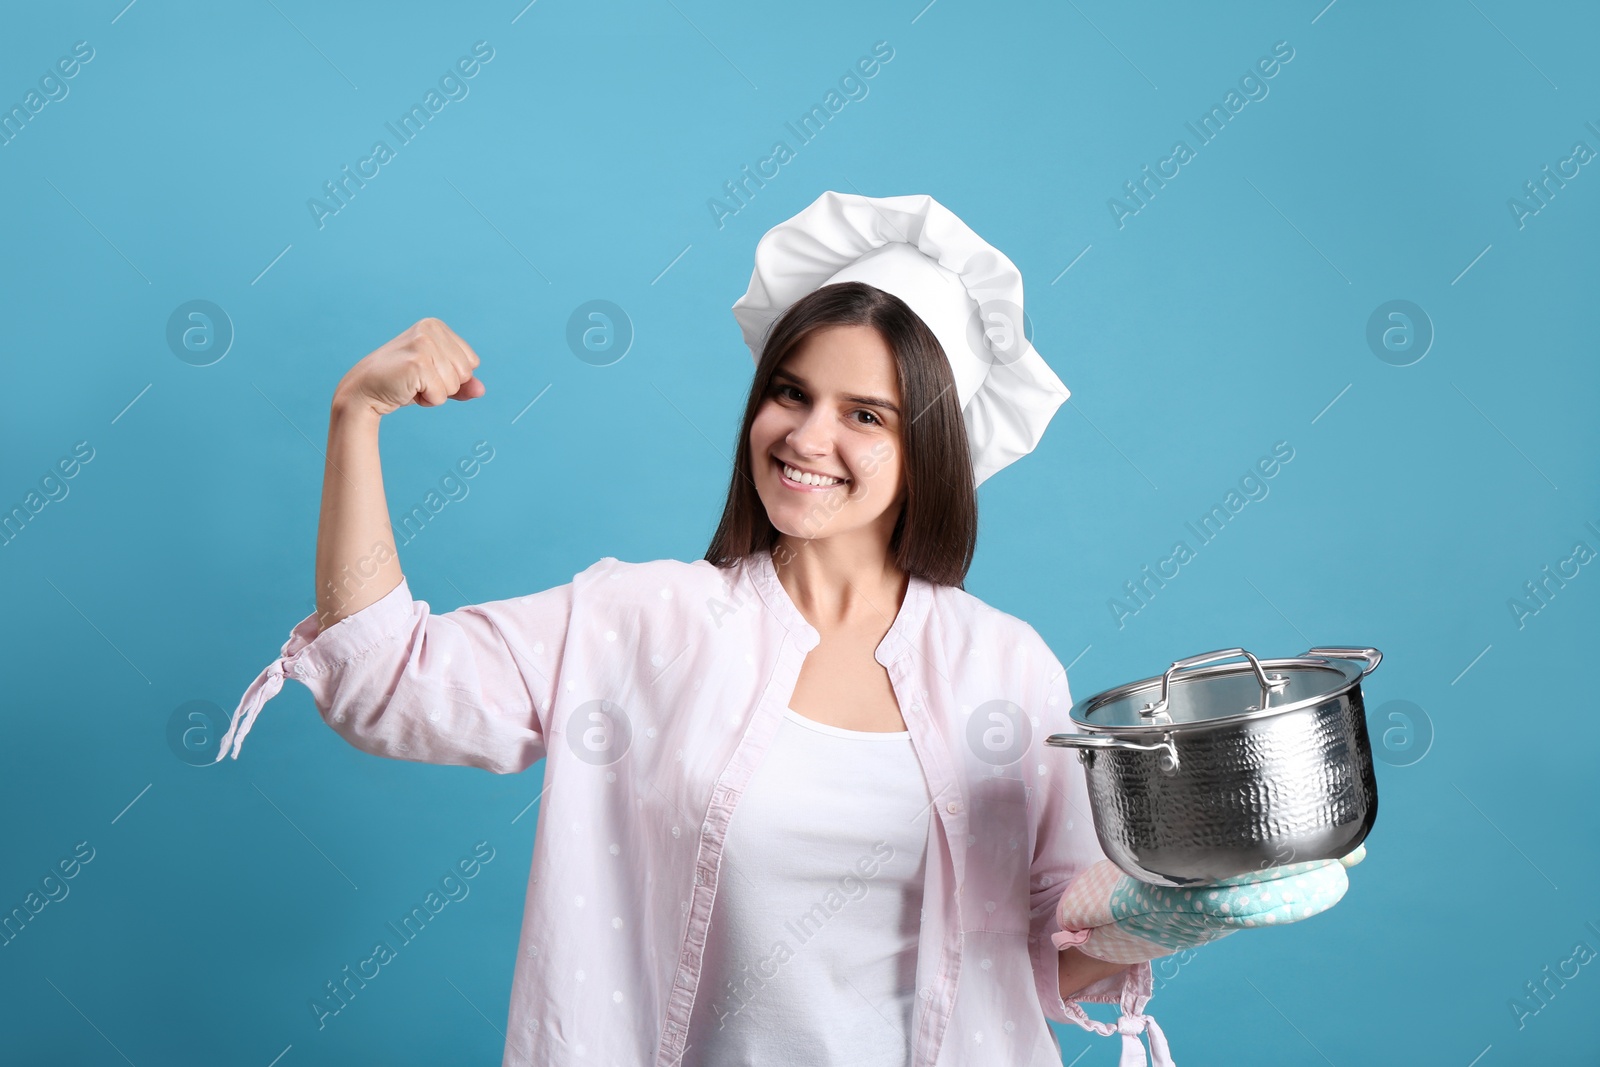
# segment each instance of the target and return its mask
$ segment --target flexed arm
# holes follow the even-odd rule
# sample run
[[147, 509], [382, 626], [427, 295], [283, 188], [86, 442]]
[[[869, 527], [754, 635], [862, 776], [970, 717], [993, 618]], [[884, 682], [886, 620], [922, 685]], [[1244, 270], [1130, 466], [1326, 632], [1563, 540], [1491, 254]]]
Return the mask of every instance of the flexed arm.
[[315, 566], [318, 633], [376, 601], [400, 584], [402, 575], [386, 505], [379, 449], [380, 418], [410, 403], [435, 407], [449, 398], [465, 400], [485, 395], [484, 383], [473, 375], [480, 362], [476, 353], [442, 321], [426, 317], [356, 363], [337, 386], [331, 408]]
[[294, 627], [277, 660], [267, 666], [244, 693], [216, 758], [235, 756], [262, 707], [290, 676], [310, 688], [324, 720], [353, 745], [376, 755], [427, 762], [473, 765], [501, 773], [517, 772], [544, 757], [549, 716], [573, 607], [573, 582], [527, 596], [432, 614], [426, 602], [413, 599], [396, 554], [383, 491], [378, 444], [379, 419], [407, 403], [430, 406], [484, 395], [484, 385], [472, 375], [479, 357], [442, 322], [425, 318], [357, 363], [339, 384], [333, 401], [316, 560], [317, 612]]

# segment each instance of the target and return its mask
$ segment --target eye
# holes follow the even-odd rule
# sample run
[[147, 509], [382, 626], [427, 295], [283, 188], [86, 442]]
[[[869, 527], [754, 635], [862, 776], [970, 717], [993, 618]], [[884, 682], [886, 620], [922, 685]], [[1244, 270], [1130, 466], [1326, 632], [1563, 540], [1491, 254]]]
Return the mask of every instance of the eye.
[[865, 415], [872, 420], [871, 424], [882, 425], [881, 419], [872, 411], [865, 409], [860, 409], [855, 413]]
[[796, 387], [792, 385], [784, 383], [780, 383], [775, 385], [773, 390], [774, 394], [780, 397], [784, 397], [787, 391], [791, 391], [802, 396], [801, 391]]

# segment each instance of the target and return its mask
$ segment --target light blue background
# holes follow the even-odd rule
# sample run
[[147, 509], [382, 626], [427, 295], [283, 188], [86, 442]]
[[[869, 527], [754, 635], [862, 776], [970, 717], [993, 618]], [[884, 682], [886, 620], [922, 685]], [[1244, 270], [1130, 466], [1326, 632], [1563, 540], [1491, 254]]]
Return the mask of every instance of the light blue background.
[[[328, 399], [345, 368], [423, 315], [441, 316], [480, 352], [487, 397], [389, 418], [382, 440], [391, 511], [415, 504], [480, 439], [496, 456], [401, 554], [414, 593], [438, 610], [550, 588], [600, 557], [698, 559], [716, 526], [751, 361], [728, 307], [746, 288], [756, 239], [825, 191], [933, 194], [1022, 269], [1036, 346], [1073, 391], [1035, 453], [985, 484], [970, 592], [1034, 625], [1070, 668], [1075, 696], [1160, 672], [1172, 659], [1235, 644], [1280, 657], [1320, 644], [1373, 644], [1386, 658], [1365, 686], [1380, 762], [1381, 812], [1346, 901], [1314, 921], [1219, 942], [1171, 974], [1151, 1004], [1183, 1065], [1579, 1062], [1600, 1042], [1600, 961], [1518, 1019], [1509, 1002], [1584, 942], [1600, 951], [1593, 679], [1600, 581], [1591, 562], [1520, 628], [1506, 602], [1582, 542], [1600, 550], [1595, 307], [1600, 166], [1589, 164], [1520, 229], [1506, 202], [1580, 140], [1600, 151], [1593, 7], [1486, 0], [1409, 4], [1037, 5], [657, 2], [314, 5], [298, 0], [219, 4], [116, 1], [9, 8], [0, 40], [0, 104], [9, 109], [79, 39], [96, 55], [1, 153], [5, 382], [0, 501], [9, 510], [81, 439], [95, 456], [0, 554], [6, 690], [0, 910], [10, 911], [82, 839], [96, 856], [0, 955], [5, 1059], [24, 1064], [498, 1064], [543, 766], [517, 778], [376, 759], [341, 743], [297, 684], [267, 707], [240, 761], [197, 769], [168, 748], [173, 709], [197, 699], [229, 709], [309, 608]], [[471, 889], [320, 1032], [306, 1003], [480, 839], [497, 851]], [[495, 48], [493, 61], [322, 230], [305, 205], [479, 39]], [[1295, 55], [1212, 143], [1120, 229], [1106, 205], [1281, 40]], [[1107, 605], [1280, 440], [1295, 455], [1222, 533], [1120, 629]], [[895, 57], [720, 230], [706, 202], [769, 149], [878, 40]], [[196, 368], [167, 348], [167, 317], [192, 298], [224, 307], [237, 334], [225, 359]], [[637, 336], [620, 362], [595, 367], [567, 347], [567, 316], [592, 298], [622, 306]], [[1367, 346], [1368, 316], [1394, 298], [1420, 304], [1437, 334], [1421, 362], [1394, 367]], [[1115, 1064], [1119, 1044], [1059, 1029], [1066, 1062]], [[1417, 705], [1434, 737], [1420, 761], [1385, 703]]]

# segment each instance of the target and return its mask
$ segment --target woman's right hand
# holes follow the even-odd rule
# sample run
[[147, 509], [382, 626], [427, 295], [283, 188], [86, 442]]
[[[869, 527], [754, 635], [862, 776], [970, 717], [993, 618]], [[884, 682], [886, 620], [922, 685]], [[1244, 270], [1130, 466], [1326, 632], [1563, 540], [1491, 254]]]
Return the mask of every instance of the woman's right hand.
[[473, 375], [480, 361], [474, 350], [441, 320], [427, 316], [356, 363], [341, 380], [335, 392], [335, 402], [364, 406], [380, 417], [406, 405], [437, 406], [449, 398], [465, 400], [485, 395], [485, 385]]

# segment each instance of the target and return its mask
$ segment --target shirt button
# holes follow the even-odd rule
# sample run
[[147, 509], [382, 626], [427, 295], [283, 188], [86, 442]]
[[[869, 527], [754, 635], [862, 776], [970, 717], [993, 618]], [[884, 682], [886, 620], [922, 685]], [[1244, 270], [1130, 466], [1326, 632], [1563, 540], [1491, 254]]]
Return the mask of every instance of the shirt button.
[[925, 1000], [930, 1000], [932, 997], [932, 993], [931, 989], [927, 987], [923, 987], [919, 992], [920, 997]]
[[960, 805], [956, 802], [951, 802], [947, 804], [947, 811], [952, 814], [958, 813], [960, 809]]

